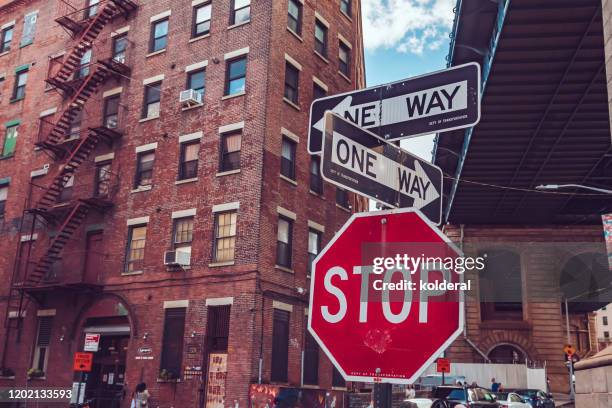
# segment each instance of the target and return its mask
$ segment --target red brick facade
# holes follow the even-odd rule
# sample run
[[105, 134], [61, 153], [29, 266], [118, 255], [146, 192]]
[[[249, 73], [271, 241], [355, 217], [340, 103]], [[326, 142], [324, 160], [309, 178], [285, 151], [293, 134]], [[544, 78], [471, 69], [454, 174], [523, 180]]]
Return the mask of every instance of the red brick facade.
[[[229, 331], [225, 406], [247, 407], [250, 383], [270, 383], [273, 308], [290, 310], [288, 382], [282, 384], [300, 387], [307, 293], [308, 238], [309, 225], [321, 229], [323, 246], [352, 211], [336, 206], [335, 187], [326, 184], [322, 196], [309, 191], [310, 158], [306, 150], [308, 114], [313, 91], [313, 75], [328, 87], [329, 95], [365, 86], [359, 0], [352, 0], [352, 18], [340, 11], [340, 1], [303, 2], [301, 37], [287, 29], [287, 0], [252, 1], [249, 22], [230, 27], [230, 0], [213, 1], [210, 34], [191, 40], [192, 1], [138, 1], [138, 10], [108, 22], [94, 41], [92, 64], [109, 55], [115, 33], [128, 32], [127, 64], [132, 69], [128, 75], [110, 77], [101, 83], [85, 105], [81, 136], [102, 122], [104, 94], [120, 92], [119, 125], [122, 136], [112, 144], [100, 142], [75, 173], [72, 198], [64, 208], [92, 195], [96, 162], [111, 158], [110, 209], [90, 211], [62, 250], [62, 263], [51, 289], [32, 288], [20, 329], [0, 325], [0, 338], [7, 338], [4, 367], [14, 372], [15, 378], [0, 379], [0, 386], [25, 386], [27, 370], [34, 365], [38, 316], [53, 315], [44, 377], [30, 380], [31, 386], [69, 387], [73, 380], [72, 355], [83, 348], [84, 325], [129, 325], [129, 340], [125, 350], [114, 349], [111, 354], [125, 360], [125, 388], [129, 396], [138, 382], [147, 382], [155, 406], [170, 407], [198, 406], [206, 386], [195, 369], [188, 376], [187, 367], [202, 367], [206, 376], [206, 333], [209, 305], [231, 304]], [[16, 310], [7, 306], [15, 294], [7, 283], [23, 284], [25, 263], [37, 264], [62, 223], [40, 218], [31, 232], [21, 221], [24, 209], [33, 208], [61, 169], [62, 161], [51, 158], [49, 148], [34, 148], [39, 136], [39, 116], [43, 112], [58, 109], [45, 119], [55, 122], [70, 99], [45, 84], [52, 57], [71, 52], [76, 43], [55, 20], [63, 14], [56, 2], [15, 0], [0, 2], [0, 27], [15, 23], [10, 51], [0, 55], [0, 125], [0, 141], [4, 142], [6, 123], [19, 120], [15, 152], [0, 158], [0, 182], [8, 189], [4, 219], [0, 221], [0, 279], [6, 283], [0, 291], [0, 315], [17, 317]], [[186, 307], [180, 381], [158, 381], [164, 328], [164, 307]], [[195, 213], [190, 268], [164, 267], [162, 255], [172, 248], [173, 213], [185, 210]], [[213, 262], [214, 213], [219, 208], [237, 208], [235, 261]], [[240, 170], [219, 175], [220, 128], [229, 124], [241, 130]], [[203, 105], [182, 110], [178, 94], [185, 89], [188, 65], [207, 66]], [[137, 274], [125, 274], [129, 220], [147, 226], [144, 260]], [[177, 183], [181, 135], [200, 139], [197, 179]], [[247, 55], [246, 94], [224, 98], [227, 59], [236, 54]], [[293, 217], [292, 268], [276, 267], [277, 224], [280, 213]], [[279, 176], [282, 132], [298, 141], [296, 181], [292, 182]], [[161, 76], [161, 113], [158, 119], [142, 121], [143, 94], [149, 78]], [[137, 155], [143, 146], [155, 152], [151, 189], [134, 189]], [[169, 27], [165, 52], [149, 54], [151, 21], [162, 13], [167, 15]], [[285, 61], [300, 65], [298, 105], [283, 100]], [[315, 12], [329, 24], [327, 61], [313, 53]], [[350, 79], [338, 73], [338, 45], [340, 37], [352, 44]], [[36, 28], [32, 44], [20, 47], [25, 15], [37, 10]], [[17, 68], [27, 65], [25, 99], [12, 100]], [[320, 352], [319, 388], [332, 389], [332, 366]], [[103, 233], [93, 267], [85, 246], [95, 231]], [[16, 256], [21, 241], [34, 231], [30, 255]], [[366, 209], [363, 201], [351, 196], [352, 210]], [[30, 179], [30, 172], [48, 167], [41, 176]], [[85, 5], [75, 1], [76, 9]]]

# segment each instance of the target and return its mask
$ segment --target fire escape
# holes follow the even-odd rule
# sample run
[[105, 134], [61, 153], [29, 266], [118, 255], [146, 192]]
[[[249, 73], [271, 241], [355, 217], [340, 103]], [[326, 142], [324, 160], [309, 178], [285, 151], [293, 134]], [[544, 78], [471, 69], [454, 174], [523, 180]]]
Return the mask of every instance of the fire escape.
[[[62, 259], [62, 250], [91, 210], [102, 212], [113, 206], [109, 196], [94, 196], [61, 202], [61, 194], [77, 170], [89, 157], [99, 143], [111, 144], [122, 135], [120, 131], [105, 124], [87, 129], [76, 137], [70, 134], [71, 126], [83, 111], [86, 103], [103, 83], [109, 79], [129, 77], [130, 71], [123, 55], [120, 59], [108, 46], [109, 57], [97, 59], [95, 63], [83, 64], [84, 56], [96, 47], [94, 42], [104, 27], [115, 18], [128, 18], [138, 5], [131, 0], [104, 0], [83, 9], [77, 9], [64, 0], [59, 2], [62, 9], [56, 22], [69, 32], [75, 41], [73, 46], [62, 61], [57, 62], [57, 66], [51, 67], [46, 83], [62, 93], [65, 102], [62, 110], [56, 115], [57, 119], [52, 122], [41, 117], [39, 129], [39, 140], [35, 145], [53, 158], [58, 168], [57, 173], [49, 185], [44, 188], [40, 198], [27, 202], [20, 226], [20, 237], [26, 230], [32, 238], [38, 223], [52, 227], [55, 233], [49, 240], [42, 256], [30, 262], [30, 248], [25, 255], [18, 249], [10, 285], [11, 289], [5, 316], [6, 333], [0, 368], [5, 366], [7, 343], [11, 329], [20, 329], [24, 310], [31, 299], [40, 300], [46, 291], [70, 286], [74, 289], [91, 289], [98, 284], [89, 282], [68, 282], [54, 280], [51, 273], [54, 263]], [[22, 274], [22, 264], [27, 266]]]

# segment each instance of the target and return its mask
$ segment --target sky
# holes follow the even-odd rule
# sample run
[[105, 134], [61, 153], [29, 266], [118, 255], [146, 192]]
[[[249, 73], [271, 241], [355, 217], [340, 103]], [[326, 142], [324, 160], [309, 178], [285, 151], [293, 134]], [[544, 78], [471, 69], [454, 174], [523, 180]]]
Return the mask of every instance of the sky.
[[[450, 40], [449, 35], [454, 17], [453, 10], [457, 0], [362, 0], [367, 87], [399, 80], [446, 68], [445, 58], [448, 53]], [[401, 141], [401, 145], [410, 152], [430, 161], [433, 145], [433, 135]]]

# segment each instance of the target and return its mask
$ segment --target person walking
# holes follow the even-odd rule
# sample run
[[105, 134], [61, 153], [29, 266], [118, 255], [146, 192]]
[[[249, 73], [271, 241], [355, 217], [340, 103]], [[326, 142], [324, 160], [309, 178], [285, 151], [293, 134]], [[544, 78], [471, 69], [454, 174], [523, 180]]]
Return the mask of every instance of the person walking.
[[496, 382], [496, 380], [497, 379], [493, 378], [491, 380], [491, 390], [494, 394], [495, 393], [499, 391], [500, 383]]
[[131, 408], [148, 408], [148, 401], [150, 397], [150, 393], [147, 389], [146, 383], [142, 382], [137, 385], [135, 391], [133, 395], [132, 401]]

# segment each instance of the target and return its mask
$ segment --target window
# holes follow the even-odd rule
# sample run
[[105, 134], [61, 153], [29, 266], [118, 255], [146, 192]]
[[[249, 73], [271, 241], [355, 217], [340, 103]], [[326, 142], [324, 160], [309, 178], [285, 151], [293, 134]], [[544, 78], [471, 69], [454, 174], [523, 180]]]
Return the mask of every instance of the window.
[[230, 25], [235, 25], [247, 22], [250, 20], [250, 0], [231, 0], [231, 8]]
[[0, 186], [0, 222], [1, 222], [5, 219], [6, 204], [8, 193], [8, 187], [6, 186]]
[[332, 387], [346, 387], [346, 384], [344, 379], [339, 371], [334, 367], [333, 366], [332, 381]]
[[15, 150], [18, 133], [18, 124], [6, 127], [4, 142], [2, 150], [2, 157], [5, 157], [13, 155]]
[[303, 361], [303, 384], [308, 385], [318, 385], [319, 350], [318, 344], [312, 335], [305, 328], [305, 339]]
[[165, 370], [169, 379], [178, 379], [180, 375], [182, 363], [183, 351], [183, 343], [185, 326], [186, 308], [165, 308], [164, 325], [161, 358], [160, 371]]
[[37, 17], [37, 12], [33, 12], [35, 13], [30, 13], [24, 16], [24, 26], [20, 43], [20, 47], [26, 46], [32, 43], [34, 39], [36, 27]]
[[76, 139], [80, 137], [81, 128], [83, 115], [83, 110], [78, 110], [75, 115], [70, 121], [68, 128], [67, 127], [65, 131], [65, 135], [67, 139]]
[[604, 331], [604, 337], [605, 339], [609, 339], [610, 338], [610, 334], [609, 331]]
[[17, 100], [25, 98], [25, 91], [28, 73], [26, 69], [17, 73], [16, 74], [12, 100]]
[[307, 271], [309, 276], [312, 271], [312, 264], [314, 260], [320, 251], [321, 236], [321, 232], [313, 229], [309, 229], [308, 236], [308, 260]]
[[236, 170], [240, 168], [240, 160], [241, 140], [242, 132], [237, 132], [233, 133], [221, 134], [221, 143], [220, 172]]
[[128, 233], [128, 241], [125, 272], [141, 271], [143, 269], [144, 253], [145, 245], [146, 241], [147, 225], [130, 226]]
[[325, 89], [320, 86], [316, 83], [313, 83], [313, 100], [316, 99], [322, 98], [328, 95]]
[[38, 318], [38, 322], [37, 337], [35, 345], [32, 368], [38, 369], [43, 373], [45, 373], [47, 369], [48, 356], [52, 330], [53, 316], [44, 316]]
[[605, 326], [609, 325], [608, 324], [608, 318], [607, 316], [603, 316], [602, 319], [602, 324]]
[[152, 182], [153, 167], [155, 158], [155, 151], [149, 151], [147, 152], [139, 153], [137, 157], [137, 165], [135, 183], [135, 188], [150, 186]]
[[210, 32], [211, 16], [211, 10], [212, 6], [209, 2], [209, 4], [201, 5], [194, 8], [193, 15], [192, 38], [193, 38], [207, 34]]
[[198, 160], [200, 144], [200, 140], [194, 141], [196, 142], [182, 143], [180, 146], [180, 156], [179, 175], [178, 179], [181, 180], [196, 178], [198, 175]]
[[351, 0], [340, 0], [340, 8], [343, 13], [349, 16], [351, 16], [352, 9]]
[[342, 189], [337, 187], [336, 190], [336, 204], [337, 204], [342, 207], [348, 209], [349, 207], [349, 198], [347, 190]]
[[225, 352], [228, 350], [229, 330], [231, 305], [223, 305], [221, 306], [207, 306], [207, 313], [206, 338], [207, 352]]
[[14, 28], [15, 27], [12, 26], [5, 28], [0, 32], [0, 53], [8, 52], [10, 50], [10, 46], [13, 36]]
[[152, 23], [151, 36], [149, 52], [155, 52], [160, 51], [165, 49], [167, 45], [168, 25], [169, 21], [168, 19], [164, 19]]
[[288, 62], [286, 62], [285, 76], [285, 80], [284, 97], [293, 103], [298, 105], [299, 81], [299, 70]]
[[246, 67], [247, 61], [246, 56], [237, 59], [231, 60], [227, 62], [227, 69], [225, 89], [225, 95], [232, 95], [243, 92], [245, 91], [246, 79]]
[[346, 76], [350, 78], [350, 49], [344, 42], [340, 41], [339, 46], [339, 71]]
[[187, 89], [191, 89], [199, 93], [202, 97], [202, 102], [205, 91], [206, 71], [204, 70], [199, 70], [197, 71], [193, 71], [188, 73], [187, 84]]
[[142, 114], [142, 118], [152, 118], [159, 117], [160, 111], [161, 87], [161, 82], [157, 82], [149, 85], [145, 85], [144, 102], [143, 110]]
[[491, 320], [523, 320], [523, 291], [522, 272], [520, 255], [513, 251], [502, 249], [489, 249], [483, 250], [479, 255], [486, 256], [485, 268], [479, 272], [481, 317], [482, 321]]
[[281, 157], [281, 174], [286, 177], [292, 180], [296, 179], [295, 163], [296, 161], [296, 143], [292, 140], [284, 136], [282, 140]]
[[315, 20], [315, 51], [323, 57], [327, 57], [327, 46], [328, 42], [327, 37], [328, 29], [320, 20]]
[[112, 163], [108, 162], [103, 163], [96, 164], [95, 175], [95, 183], [94, 196], [108, 196], [109, 192], [111, 173], [110, 168]]
[[276, 261], [277, 265], [282, 266], [290, 269], [292, 265], [292, 245], [293, 223], [291, 219], [281, 216], [278, 218], [277, 243], [277, 252]]
[[302, 3], [298, 0], [288, 0], [288, 28], [296, 34], [301, 35], [302, 25]]
[[290, 313], [284, 310], [274, 309], [272, 339], [272, 354], [271, 361], [272, 365], [271, 374], [271, 381], [276, 382], [288, 382], [288, 362], [289, 340], [289, 325]]
[[118, 125], [118, 116], [120, 96], [115, 94], [114, 96], [107, 97], [104, 101], [103, 126], [109, 129], [116, 129]]
[[73, 174], [66, 180], [60, 193], [57, 200], [60, 203], [65, 203], [71, 200], [72, 198], [73, 191], [74, 187], [74, 174]]
[[85, 78], [88, 74], [89, 76], [90, 69], [90, 65], [92, 54], [92, 50], [90, 49], [86, 51], [85, 52], [81, 58], [79, 68], [75, 71], [74, 76], [75, 79]]
[[191, 250], [193, 235], [194, 217], [186, 217], [184, 218], [179, 218], [174, 220], [173, 231], [173, 249], [178, 252], [182, 252], [191, 255]]
[[215, 213], [215, 230], [213, 260], [215, 262], [229, 262], [235, 260], [235, 245], [236, 235], [237, 213], [236, 211], [232, 211], [228, 212]]
[[127, 34], [123, 34], [118, 36], [114, 37], [113, 42], [113, 60], [119, 63], [126, 63], [126, 54], [128, 43]]
[[323, 181], [320, 170], [320, 157], [318, 156], [312, 155], [310, 165], [310, 190], [320, 195], [324, 194], [323, 193]]
[[85, 10], [85, 19], [91, 18], [95, 16], [98, 10], [99, 0], [88, 0], [87, 2], [87, 6]]

